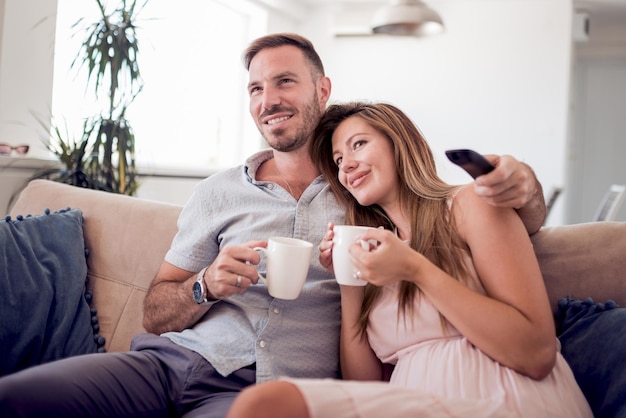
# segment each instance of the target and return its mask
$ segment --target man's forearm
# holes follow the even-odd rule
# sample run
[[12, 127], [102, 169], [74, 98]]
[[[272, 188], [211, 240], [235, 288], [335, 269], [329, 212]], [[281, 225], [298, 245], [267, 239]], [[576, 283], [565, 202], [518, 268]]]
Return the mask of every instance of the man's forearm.
[[539, 181], [535, 178], [536, 185], [536, 189], [530, 201], [524, 206], [518, 209], [517, 212], [525, 226], [529, 234], [532, 235], [540, 229], [544, 222], [547, 215], [547, 210], [542, 187]]
[[207, 311], [208, 307], [203, 305], [199, 305], [193, 301], [192, 296], [191, 282], [195, 280], [189, 280], [183, 283], [178, 282], [162, 281], [151, 287], [144, 301], [144, 311], [143, 326], [149, 332], [157, 334], [173, 331], [181, 331], [195, 324]]

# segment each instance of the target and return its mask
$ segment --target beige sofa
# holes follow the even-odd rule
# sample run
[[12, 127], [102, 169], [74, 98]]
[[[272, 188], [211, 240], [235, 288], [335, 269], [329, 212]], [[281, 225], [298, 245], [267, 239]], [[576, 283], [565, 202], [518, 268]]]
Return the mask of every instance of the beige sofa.
[[[181, 207], [163, 203], [69, 186], [45, 180], [35, 180], [24, 189], [11, 210], [11, 216], [42, 214], [47, 207], [52, 211], [69, 207], [82, 209], [86, 244], [90, 251], [88, 259], [88, 285], [94, 293], [93, 306], [97, 309], [101, 335], [105, 337], [107, 351], [127, 351], [133, 336], [144, 331], [142, 324], [142, 303], [150, 283], [158, 269], [176, 231], [176, 223]], [[543, 272], [552, 305], [556, 308], [557, 300], [567, 295], [579, 298], [591, 297], [598, 302], [610, 299], [626, 307], [626, 281], [621, 279], [626, 271], [626, 223], [595, 223], [556, 227], [546, 227], [532, 237]]]

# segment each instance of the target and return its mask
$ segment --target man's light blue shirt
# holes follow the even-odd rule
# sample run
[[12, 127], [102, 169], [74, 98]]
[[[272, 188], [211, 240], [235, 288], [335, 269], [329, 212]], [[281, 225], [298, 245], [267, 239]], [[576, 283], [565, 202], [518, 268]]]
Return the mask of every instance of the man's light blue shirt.
[[[339, 376], [340, 294], [334, 276], [319, 264], [319, 253], [317, 246], [325, 234], [328, 222], [343, 223], [344, 214], [321, 175], [311, 183], [298, 201], [276, 183], [256, 180], [256, 173], [261, 164], [273, 157], [271, 149], [257, 153], [249, 158], [244, 166], [226, 170], [211, 176], [199, 183], [181, 213], [178, 223], [179, 230], [165, 258], [169, 263], [189, 271], [198, 271], [212, 263], [222, 248], [255, 240], [266, 240], [272, 236], [294, 237], [311, 242], [314, 246], [308, 277], [300, 296], [294, 300], [283, 300], [272, 298], [261, 280], [246, 291], [214, 304], [203, 318], [191, 329], [163, 334], [174, 342], [197, 352], [207, 359], [219, 373], [225, 376], [240, 368], [256, 363], [257, 382], [275, 379], [282, 376], [319, 378]], [[264, 256], [260, 258], [259, 272], [265, 274]]]

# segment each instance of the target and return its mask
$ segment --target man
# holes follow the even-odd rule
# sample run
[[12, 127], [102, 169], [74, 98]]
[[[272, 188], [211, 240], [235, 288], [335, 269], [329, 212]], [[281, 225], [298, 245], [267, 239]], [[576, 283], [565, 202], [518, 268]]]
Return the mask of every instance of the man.
[[[340, 318], [339, 291], [334, 278], [319, 264], [317, 251], [313, 255], [308, 279], [299, 297], [291, 302], [270, 297], [265, 286], [258, 284], [259, 255], [251, 248], [265, 245], [269, 236], [291, 236], [319, 244], [329, 222], [342, 223], [343, 213], [309, 156], [308, 143], [331, 94], [331, 82], [324, 74], [323, 64], [309, 41], [293, 34], [278, 34], [256, 39], [246, 51], [245, 64], [249, 72], [250, 113], [271, 148], [251, 156], [244, 166], [223, 171], [202, 181], [179, 217], [179, 230], [152, 284], [144, 304], [144, 326], [150, 333], [135, 337], [130, 352], [82, 356], [43, 365], [0, 379], [0, 416], [75, 416], [224, 417], [235, 395], [246, 386], [285, 375], [296, 377], [339, 377], [338, 352]], [[476, 181], [477, 189], [493, 204], [521, 207], [520, 213], [531, 231], [540, 228], [545, 212], [541, 190], [530, 168], [510, 157], [492, 158], [497, 170]]]

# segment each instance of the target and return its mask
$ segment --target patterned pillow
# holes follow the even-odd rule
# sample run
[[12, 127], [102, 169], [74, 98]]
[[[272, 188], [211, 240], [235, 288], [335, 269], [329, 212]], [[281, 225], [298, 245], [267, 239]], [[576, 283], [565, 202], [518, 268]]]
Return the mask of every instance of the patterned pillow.
[[86, 255], [82, 224], [82, 213], [78, 210], [68, 209], [52, 213], [48, 209], [44, 215], [12, 218], [7, 217], [0, 222], [0, 377], [31, 366], [74, 355], [98, 352], [98, 337], [94, 336], [94, 325], [97, 330], [97, 320], [87, 301], [90, 294], [85, 291], [87, 274]]
[[592, 299], [582, 300], [566, 298], [560, 300], [555, 317], [557, 321], [557, 331], [562, 347], [562, 353], [569, 364], [581, 389], [587, 398], [595, 417], [626, 417], [626, 308], [619, 307], [612, 300], [605, 303], [594, 303]]

